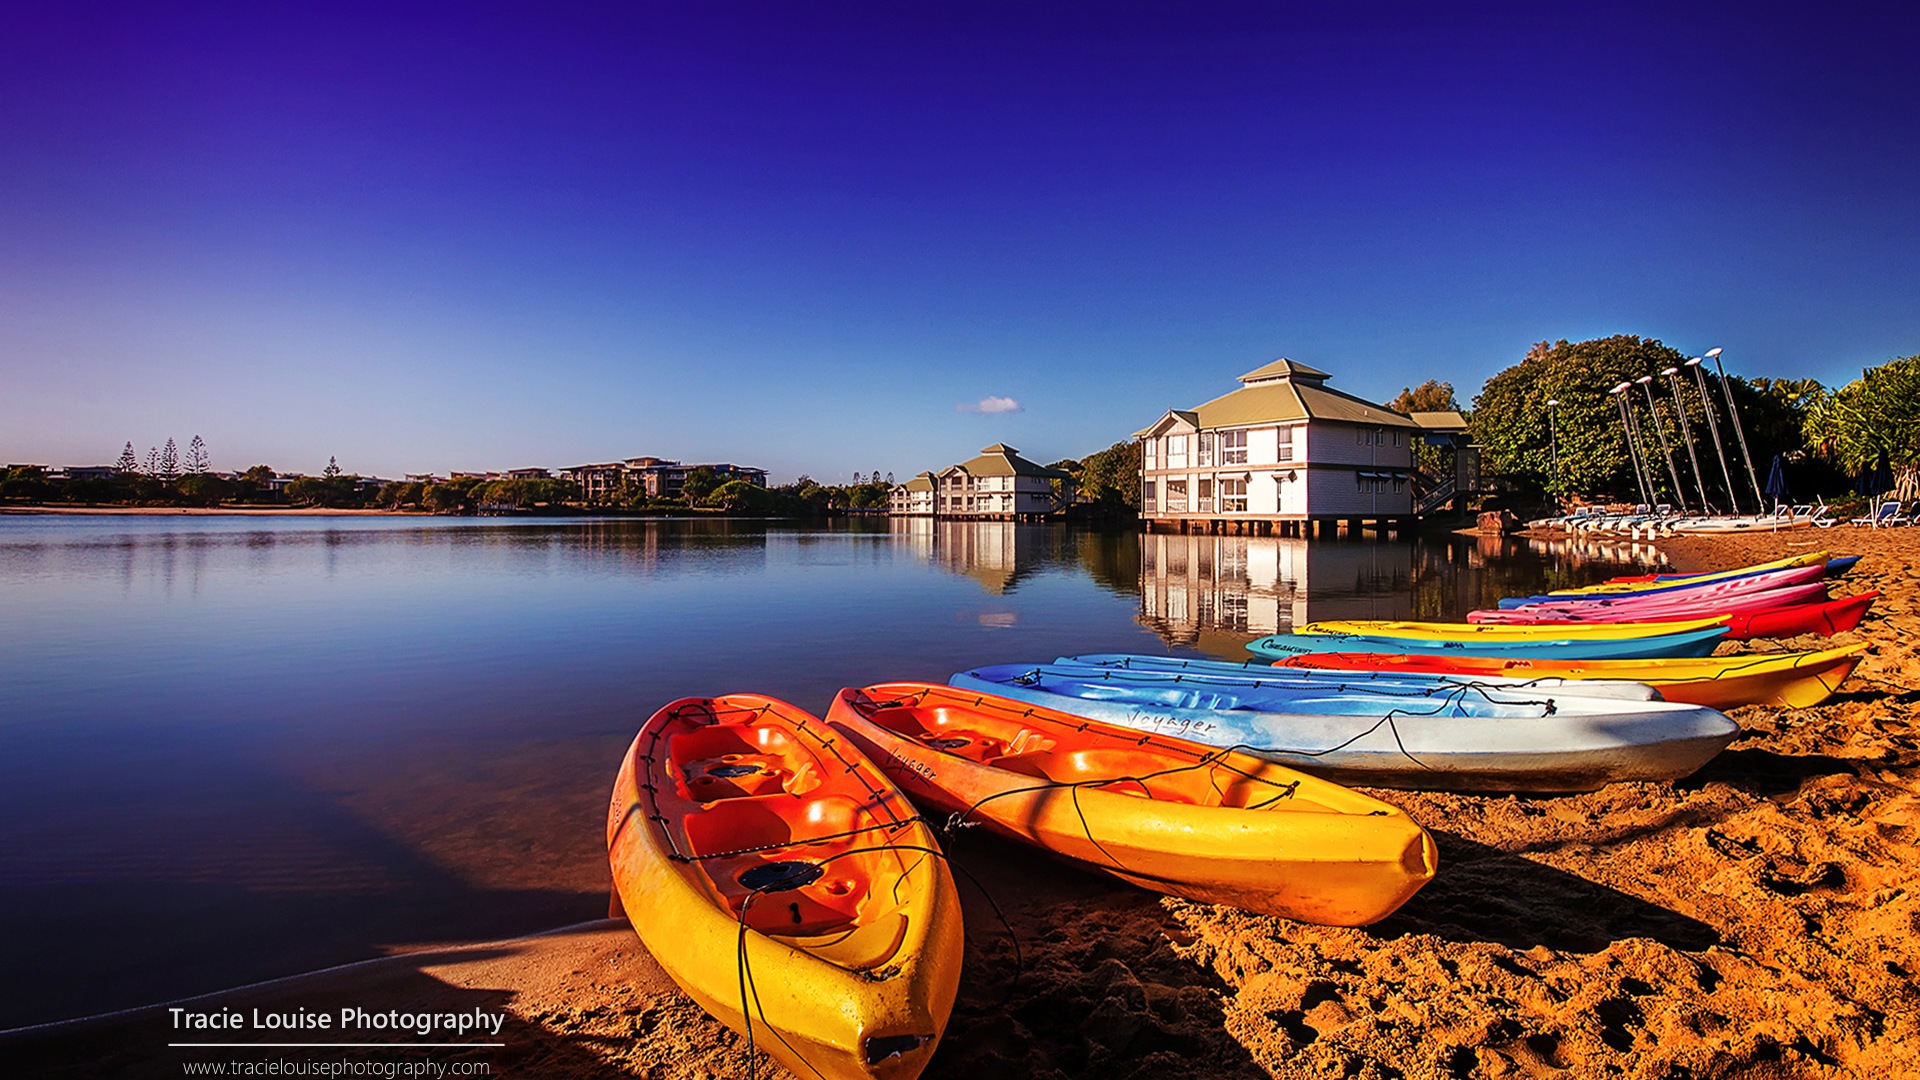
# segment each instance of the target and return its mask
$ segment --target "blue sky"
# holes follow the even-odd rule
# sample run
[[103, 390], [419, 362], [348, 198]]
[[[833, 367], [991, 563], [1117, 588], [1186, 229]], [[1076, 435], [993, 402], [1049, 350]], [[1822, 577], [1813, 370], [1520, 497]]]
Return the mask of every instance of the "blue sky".
[[202, 434], [218, 467], [317, 472], [331, 455], [361, 474], [579, 464], [641, 454], [758, 465], [782, 479], [938, 468], [1002, 440], [1043, 461], [1087, 454], [1283, 355], [1332, 372], [1334, 386], [1379, 401], [1431, 376], [1453, 382], [1463, 402], [1537, 340], [1639, 333], [1693, 353], [1721, 344], [1730, 373], [1841, 382], [1920, 345], [1920, 98], [1908, 74], [1915, 23], [1897, 7], [1701, 5], [1677, 14], [1626, 5], [1028, 4], [48, 4], [23, 12], [0, 41], [0, 460], [84, 465]]

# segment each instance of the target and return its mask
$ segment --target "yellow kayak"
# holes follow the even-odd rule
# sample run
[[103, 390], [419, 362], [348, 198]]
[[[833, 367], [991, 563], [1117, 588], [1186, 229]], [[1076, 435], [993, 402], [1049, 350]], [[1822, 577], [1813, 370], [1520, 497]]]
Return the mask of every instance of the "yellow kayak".
[[1700, 584], [1774, 571], [1823, 564], [1831, 558], [1829, 552], [1821, 551], [1801, 555], [1791, 556], [1765, 563], [1730, 570], [1667, 578], [1646, 582], [1616, 582], [1552, 591], [1546, 595], [1561, 596], [1577, 596], [1629, 594], [1652, 589], [1669, 589], [1674, 587]]
[[1736, 655], [1720, 657], [1629, 660], [1574, 660], [1570, 661], [1449, 656], [1340, 653], [1292, 657], [1277, 663], [1293, 667], [1475, 676], [1493, 676], [1632, 681], [1654, 686], [1664, 700], [1723, 709], [1763, 703], [1798, 709], [1819, 704], [1835, 693], [1862, 660], [1868, 644], [1861, 643], [1815, 652]]
[[896, 786], [822, 721], [782, 701], [753, 695], [682, 699], [665, 706], [642, 726], [616, 777], [608, 819], [609, 856], [617, 898], [647, 948], [677, 984], [707, 1012], [750, 1038], [798, 1077], [909, 1080], [921, 1072], [939, 1041], [956, 995], [963, 948], [961, 913], [953, 882], [933, 834]]
[[1344, 620], [1317, 622], [1296, 629], [1295, 633], [1360, 635], [1367, 637], [1471, 642], [1484, 641], [1571, 640], [1609, 641], [1685, 633], [1721, 626], [1727, 622], [1725, 615], [1711, 618], [1643, 623], [1540, 624], [1466, 623], [1376, 620]]

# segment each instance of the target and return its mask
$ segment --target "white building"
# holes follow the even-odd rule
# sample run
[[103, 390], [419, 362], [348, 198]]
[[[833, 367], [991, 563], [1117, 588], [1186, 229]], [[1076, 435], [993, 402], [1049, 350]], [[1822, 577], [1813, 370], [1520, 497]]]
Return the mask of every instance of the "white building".
[[1148, 526], [1178, 531], [1269, 532], [1297, 535], [1319, 530], [1397, 527], [1413, 517], [1413, 443], [1421, 431], [1411, 417], [1324, 386], [1328, 374], [1285, 358], [1239, 376], [1241, 388], [1189, 410], [1171, 410], [1135, 436], [1142, 442], [1141, 513]]
[[[1071, 497], [1071, 475], [1033, 462], [1020, 456], [1018, 450], [998, 443], [985, 447], [977, 457], [932, 474], [923, 473], [889, 491], [889, 513], [899, 515], [1008, 520], [1046, 516], [1062, 509]], [[1055, 481], [1064, 482], [1064, 492], [1055, 492]]]

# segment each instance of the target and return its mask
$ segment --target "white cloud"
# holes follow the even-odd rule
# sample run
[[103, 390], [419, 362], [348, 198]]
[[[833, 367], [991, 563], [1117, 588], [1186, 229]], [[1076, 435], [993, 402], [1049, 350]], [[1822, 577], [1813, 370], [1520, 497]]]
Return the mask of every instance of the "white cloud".
[[1023, 405], [1013, 398], [998, 396], [989, 396], [976, 403], [971, 404], [963, 403], [955, 407], [958, 412], [993, 414], [1019, 412], [1023, 411]]

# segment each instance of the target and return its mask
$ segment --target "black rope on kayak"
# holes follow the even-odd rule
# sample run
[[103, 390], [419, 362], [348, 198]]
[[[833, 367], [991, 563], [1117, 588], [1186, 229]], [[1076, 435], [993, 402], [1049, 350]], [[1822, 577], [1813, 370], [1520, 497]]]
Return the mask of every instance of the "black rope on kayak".
[[[821, 1080], [827, 1080], [780, 1032], [767, 1018], [751, 970], [751, 962], [747, 945], [752, 928], [747, 921], [748, 912], [754, 901], [769, 893], [786, 891], [818, 879], [828, 863], [853, 856], [886, 852], [917, 852], [937, 858], [951, 870], [958, 870], [975, 886], [1006, 930], [1014, 951], [1016, 970], [1005, 997], [989, 1011], [999, 1011], [1010, 1002], [1024, 971], [1024, 960], [1018, 937], [998, 904], [973, 874], [954, 863], [942, 849], [914, 844], [887, 844], [848, 850], [805, 865], [816, 871], [797, 885], [799, 874], [782, 874], [754, 888], [743, 898], [738, 911], [736, 946], [737, 984], [740, 988], [742, 1017], [745, 1025], [748, 1080], [754, 1080], [757, 1048], [752, 1015], [757, 1011], [763, 1023], [800, 1063]], [[870, 970], [840, 967], [844, 971], [863, 976], [872, 981], [883, 981], [898, 973], [897, 969]], [[903, 870], [902, 877], [912, 873], [918, 863]]]

